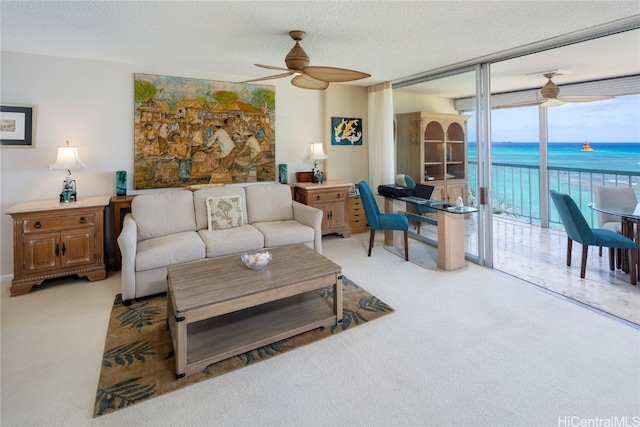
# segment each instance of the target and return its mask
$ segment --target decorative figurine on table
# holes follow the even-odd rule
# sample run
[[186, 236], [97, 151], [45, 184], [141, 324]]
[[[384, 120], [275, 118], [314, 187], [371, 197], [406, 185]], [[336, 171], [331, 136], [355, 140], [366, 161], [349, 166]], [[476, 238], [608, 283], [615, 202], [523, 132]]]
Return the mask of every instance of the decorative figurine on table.
[[68, 203], [72, 200], [77, 202], [76, 182], [71, 173], [68, 169], [68, 175], [64, 181], [62, 193], [60, 195], [60, 202]]

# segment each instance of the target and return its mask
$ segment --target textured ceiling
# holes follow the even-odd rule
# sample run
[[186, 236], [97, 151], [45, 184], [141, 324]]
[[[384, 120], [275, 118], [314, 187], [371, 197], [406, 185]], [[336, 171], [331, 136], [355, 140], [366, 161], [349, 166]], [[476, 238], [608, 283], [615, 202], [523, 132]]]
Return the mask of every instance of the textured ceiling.
[[[298, 28], [308, 33], [302, 44], [311, 59], [311, 64], [350, 68], [370, 73], [372, 77], [355, 83], [364, 86], [403, 78], [580, 30], [631, 17], [640, 19], [640, 1], [301, 1], [84, 1], [30, 2], [1, 0], [0, 5], [1, 51], [111, 61], [228, 74], [251, 78], [275, 74], [252, 65], [258, 63], [284, 67], [284, 57], [294, 44], [287, 32]], [[559, 63], [552, 68], [566, 68], [572, 65]]]

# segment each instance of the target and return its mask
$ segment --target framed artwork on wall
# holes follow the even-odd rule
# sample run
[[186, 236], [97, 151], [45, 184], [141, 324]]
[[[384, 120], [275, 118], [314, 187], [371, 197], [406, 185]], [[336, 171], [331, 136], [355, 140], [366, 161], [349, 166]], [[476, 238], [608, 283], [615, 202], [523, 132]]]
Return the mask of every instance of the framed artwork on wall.
[[362, 145], [362, 119], [358, 118], [331, 117], [331, 145]]
[[0, 104], [0, 146], [11, 148], [35, 148], [35, 107], [32, 105], [10, 104]]
[[198, 185], [240, 183], [278, 180], [275, 162], [275, 88], [271, 86], [153, 75], [135, 73], [134, 78], [134, 189], [181, 187]]

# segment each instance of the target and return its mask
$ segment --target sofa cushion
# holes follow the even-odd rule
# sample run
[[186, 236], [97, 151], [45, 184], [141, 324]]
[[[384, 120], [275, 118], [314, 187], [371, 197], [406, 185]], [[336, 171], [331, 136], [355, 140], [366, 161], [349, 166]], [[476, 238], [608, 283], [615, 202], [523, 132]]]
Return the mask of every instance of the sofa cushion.
[[193, 192], [185, 190], [180, 190], [138, 195], [132, 200], [131, 211], [133, 218], [137, 225], [137, 234], [138, 240], [143, 240], [188, 231], [195, 231], [196, 229], [193, 200]]
[[243, 225], [243, 226], [232, 228], [213, 231], [205, 230], [199, 230], [198, 233], [206, 248], [206, 257], [210, 258], [238, 253], [250, 250], [260, 249], [264, 247], [264, 237], [261, 232], [251, 225]]
[[238, 195], [232, 196], [210, 197], [206, 198], [206, 203], [208, 219], [208, 230], [213, 231], [230, 228], [234, 228], [244, 225], [242, 210], [241, 206], [242, 198]]
[[274, 247], [292, 244], [313, 242], [314, 238], [314, 229], [304, 225], [294, 220], [280, 221], [262, 222], [253, 224], [264, 236], [264, 247]]
[[144, 271], [167, 266], [203, 259], [205, 258], [205, 245], [202, 240], [195, 231], [187, 231], [144, 240], [138, 243], [135, 264], [135, 271]]
[[247, 223], [252, 224], [268, 221], [284, 221], [293, 219], [293, 211], [291, 193], [291, 189], [288, 185], [280, 184], [267, 184], [263, 185], [250, 185], [245, 188], [247, 201]]
[[212, 197], [234, 196], [237, 195], [241, 197], [241, 206], [243, 219], [245, 224], [248, 223], [247, 217], [245, 188], [243, 186], [235, 185], [228, 185], [223, 187], [217, 187], [205, 188], [197, 190], [193, 193], [193, 204], [195, 209], [196, 229], [199, 230], [208, 229], [208, 217], [206, 203], [207, 198]]

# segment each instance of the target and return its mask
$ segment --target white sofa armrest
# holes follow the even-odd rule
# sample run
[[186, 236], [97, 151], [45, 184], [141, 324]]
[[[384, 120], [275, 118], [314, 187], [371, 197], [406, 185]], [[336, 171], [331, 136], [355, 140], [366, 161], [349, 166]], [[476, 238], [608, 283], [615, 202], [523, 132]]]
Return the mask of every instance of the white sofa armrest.
[[294, 219], [302, 224], [310, 227], [314, 229], [314, 249], [317, 253], [322, 254], [322, 230], [321, 226], [323, 213], [320, 209], [306, 205], [296, 201], [292, 201]]
[[130, 212], [124, 217], [122, 230], [117, 239], [122, 258], [121, 269], [121, 276], [122, 298], [125, 301], [129, 301], [135, 298], [136, 285], [135, 282], [135, 264], [137, 248], [137, 225]]

